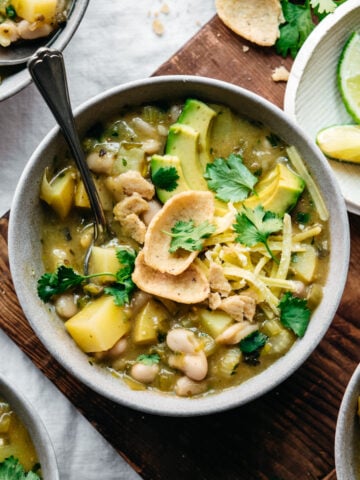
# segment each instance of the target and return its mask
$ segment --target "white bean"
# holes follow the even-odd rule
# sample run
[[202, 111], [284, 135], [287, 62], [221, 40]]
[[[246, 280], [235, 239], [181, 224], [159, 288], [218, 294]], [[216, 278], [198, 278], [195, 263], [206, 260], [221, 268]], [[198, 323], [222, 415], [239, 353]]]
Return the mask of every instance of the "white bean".
[[3, 48], [8, 46], [13, 42], [14, 42], [19, 39], [19, 36], [15, 22], [14, 22], [10, 20], [5, 20], [0, 26], [0, 44]]
[[170, 355], [168, 361], [169, 365], [182, 371], [190, 378], [197, 381], [203, 380], [206, 376], [208, 371], [208, 364], [205, 352], [201, 351], [194, 354], [184, 354]]
[[200, 345], [193, 332], [189, 330], [181, 328], [176, 328], [168, 332], [166, 340], [168, 347], [175, 352], [179, 352], [193, 354], [198, 350]]
[[182, 396], [191, 396], [203, 393], [207, 388], [207, 382], [196, 382], [186, 376], [183, 376], [178, 379], [175, 385], [174, 390], [177, 395]]
[[138, 117], [134, 117], [131, 122], [133, 127], [141, 134], [146, 135], [153, 138], [157, 136], [157, 130], [149, 123], [145, 121], [142, 118]]
[[161, 145], [160, 141], [153, 139], [146, 139], [148, 140], [144, 140], [142, 144], [142, 148], [146, 154], [150, 154], [149, 155], [157, 153], [160, 151]]
[[112, 170], [114, 164], [115, 158], [113, 152], [104, 152], [102, 155], [101, 151], [99, 152], [93, 152], [88, 155], [86, 159], [88, 166], [93, 172], [97, 173], [101, 173], [110, 174]]
[[118, 357], [123, 353], [124, 353], [127, 347], [128, 343], [126, 338], [122, 338], [117, 342], [116, 342], [114, 346], [109, 350], [107, 352], [107, 357], [113, 358], [117, 358]]
[[45, 23], [39, 24], [32, 24], [25, 20], [22, 20], [17, 26], [18, 33], [21, 38], [28, 40], [44, 37], [48, 36], [52, 32], [53, 28], [50, 24]]
[[155, 378], [159, 371], [159, 367], [157, 364], [147, 365], [143, 363], [139, 362], [133, 365], [130, 372], [131, 376], [136, 380], [142, 383], [151, 383]]
[[70, 293], [64, 293], [57, 298], [55, 302], [55, 307], [57, 314], [63, 318], [67, 319], [73, 317], [78, 311], [78, 307], [76, 304], [74, 295]]

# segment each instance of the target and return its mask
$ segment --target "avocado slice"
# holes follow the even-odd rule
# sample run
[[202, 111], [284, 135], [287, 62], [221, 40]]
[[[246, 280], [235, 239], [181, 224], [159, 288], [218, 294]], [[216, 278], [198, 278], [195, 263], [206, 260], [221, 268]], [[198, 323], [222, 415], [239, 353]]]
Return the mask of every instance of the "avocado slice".
[[199, 132], [187, 125], [176, 123], [170, 126], [168, 136], [165, 152], [168, 155], [176, 156], [179, 158], [185, 180], [191, 190], [208, 190], [207, 184], [203, 176], [203, 169], [200, 163], [199, 156]]
[[305, 187], [305, 183], [303, 179], [283, 163], [278, 163], [274, 169], [267, 173], [261, 181], [256, 185], [256, 193], [245, 200], [242, 204], [249, 208], [253, 209], [258, 205], [262, 205], [265, 210], [271, 211], [281, 216], [295, 206], [299, 198]]
[[160, 155], [156, 154], [152, 156], [150, 163], [151, 169], [151, 176], [153, 176], [162, 168], [172, 167], [176, 168], [179, 177], [177, 181], [176, 180], [177, 185], [175, 189], [171, 191], [168, 191], [162, 188], [156, 186], [156, 193], [159, 200], [164, 203], [170, 198], [176, 194], [190, 189], [184, 177], [184, 176], [180, 160], [177, 156], [171, 155]]
[[190, 98], [186, 100], [182, 111], [177, 121], [177, 123], [190, 126], [199, 133], [198, 147], [199, 149], [199, 160], [204, 172], [207, 163], [212, 162], [212, 159], [210, 153], [210, 138], [213, 119], [217, 116], [217, 112], [202, 101]]

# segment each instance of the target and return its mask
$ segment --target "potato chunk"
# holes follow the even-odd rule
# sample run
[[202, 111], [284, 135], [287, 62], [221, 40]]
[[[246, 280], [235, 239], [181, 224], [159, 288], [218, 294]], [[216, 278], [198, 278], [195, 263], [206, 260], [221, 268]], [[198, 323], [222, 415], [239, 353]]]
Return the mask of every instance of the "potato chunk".
[[58, 175], [52, 180], [49, 182], [47, 177], [48, 173], [48, 169], [46, 169], [42, 180], [40, 192], [40, 198], [53, 208], [58, 215], [63, 219], [68, 215], [73, 204], [75, 189], [75, 175], [73, 169], [68, 169]]
[[26, 20], [30, 23], [37, 21], [42, 21], [46, 23], [51, 23], [54, 19], [55, 14], [56, 12], [57, 0], [12, 0], [12, 4], [15, 9], [18, 16]]
[[[89, 274], [95, 274], [104, 272], [109, 273], [115, 274], [122, 267], [116, 255], [116, 248], [112, 247], [108, 247], [108, 248], [93, 246], [91, 252], [89, 263]], [[111, 275], [104, 275], [92, 279], [93, 283], [104, 284], [111, 282], [114, 282], [115, 278]]]
[[158, 334], [161, 329], [162, 324], [166, 321], [168, 314], [165, 308], [158, 302], [154, 300], [149, 300], [137, 315], [134, 322], [134, 326], [132, 332], [133, 341], [137, 344], [141, 344], [156, 343], [158, 340]]
[[130, 322], [122, 307], [115, 305], [114, 300], [112, 296], [103, 296], [86, 305], [82, 310], [69, 320], [65, 322], [65, 327], [74, 340], [83, 351], [87, 353], [94, 352], [100, 352], [108, 350], [115, 345], [115, 343], [129, 331], [130, 327]]
[[201, 325], [207, 333], [208, 333], [214, 338], [218, 337], [225, 330], [233, 323], [231, 316], [224, 312], [214, 311], [210, 311], [203, 309], [199, 313], [199, 317]]

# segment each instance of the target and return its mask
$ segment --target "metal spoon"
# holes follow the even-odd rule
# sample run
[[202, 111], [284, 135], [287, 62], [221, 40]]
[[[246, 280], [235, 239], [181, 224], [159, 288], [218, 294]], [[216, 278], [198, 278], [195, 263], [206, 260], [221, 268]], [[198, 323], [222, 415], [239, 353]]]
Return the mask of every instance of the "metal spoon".
[[0, 67], [7, 67], [16, 65], [25, 64], [34, 53], [41, 47], [50, 47], [52, 44], [58, 48], [63, 49], [69, 41], [79, 25], [88, 5], [89, 0], [73, 0], [69, 9], [67, 21], [59, 26], [50, 36], [45, 37], [34, 40], [25, 40], [7, 47], [0, 47]]
[[[107, 230], [107, 224], [106, 219], [102, 205], [90, 171], [87, 165], [76, 128], [70, 102], [63, 56], [61, 52], [53, 49], [45, 48], [41, 48], [32, 56], [28, 62], [28, 68], [31, 76], [38, 89], [54, 116], [68, 144], [74, 158], [87, 192], [94, 217], [94, 237], [93, 242], [97, 241]], [[91, 251], [91, 245], [84, 259], [84, 270], [86, 275]]]

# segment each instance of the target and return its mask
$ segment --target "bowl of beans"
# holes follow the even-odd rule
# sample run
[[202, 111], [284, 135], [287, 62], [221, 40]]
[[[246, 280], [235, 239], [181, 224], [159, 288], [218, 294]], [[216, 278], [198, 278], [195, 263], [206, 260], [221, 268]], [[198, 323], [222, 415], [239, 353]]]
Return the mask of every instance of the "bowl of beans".
[[[7, 53], [11, 50], [17, 52], [17, 57], [21, 58], [22, 47], [26, 44], [31, 44], [34, 48], [43, 46], [45, 42], [58, 50], [62, 51], [71, 39], [80, 24], [88, 6], [88, 0], [53, 0], [43, 1], [35, 0], [31, 1], [25, 0], [5, 0], [0, 3], [0, 53], [3, 52], [5, 59]], [[24, 61], [23, 63], [0, 67], [0, 101], [4, 100], [19, 92], [31, 83], [31, 78]]]
[[[79, 172], [58, 129], [51, 130], [30, 159], [16, 190], [9, 226], [9, 252], [11, 271], [16, 291], [25, 314], [42, 343], [64, 367], [89, 387], [118, 403], [152, 413], [170, 415], [200, 415], [242, 405], [272, 389], [295, 371], [317, 346], [333, 319], [345, 284], [349, 253], [349, 233], [344, 202], [328, 165], [321, 153], [284, 113], [264, 99], [234, 85], [202, 77], [170, 76], [141, 80], [112, 89], [83, 104], [75, 113], [84, 152], [109, 226], [107, 234], [95, 242], [91, 206]], [[91, 258], [84, 270], [84, 258]]]
[[58, 480], [59, 478], [55, 454], [49, 436], [45, 427], [34, 408], [12, 382], [7, 379], [5, 375], [0, 374], [0, 478], [9, 478], [10, 472], [16, 471], [19, 478], [28, 478], [27, 475], [32, 475], [30, 478], [42, 480]]

